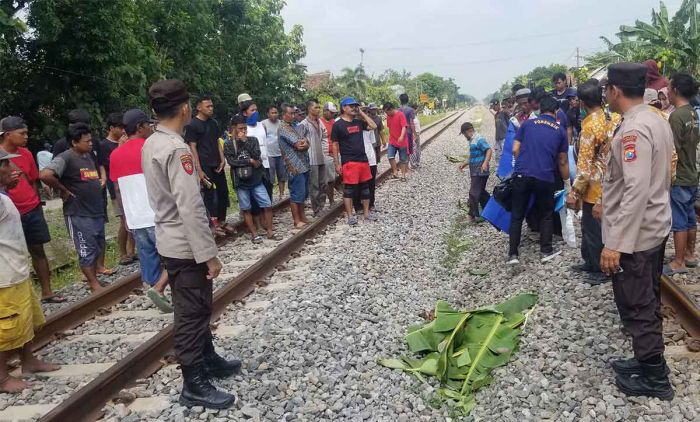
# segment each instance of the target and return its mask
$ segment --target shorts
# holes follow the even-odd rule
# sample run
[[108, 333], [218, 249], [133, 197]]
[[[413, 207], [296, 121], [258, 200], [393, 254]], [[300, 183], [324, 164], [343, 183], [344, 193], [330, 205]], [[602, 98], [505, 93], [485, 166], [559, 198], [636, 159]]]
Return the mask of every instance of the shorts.
[[277, 181], [277, 183], [283, 182], [287, 182], [289, 177], [283, 157], [278, 156], [276, 157], [269, 157], [270, 168], [269, 169], [271, 183]]
[[397, 151], [399, 155], [399, 163], [406, 163], [408, 160], [408, 152], [407, 147], [396, 147], [390, 144], [389, 143], [387, 153], [387, 158], [391, 159], [395, 158]]
[[354, 162], [350, 161], [343, 164], [342, 167], [342, 171], [343, 183], [347, 185], [356, 185], [371, 180], [372, 176], [369, 164], [368, 162]]
[[105, 246], [105, 221], [104, 217], [65, 216], [66, 224], [69, 233], [74, 243], [78, 255], [79, 265], [82, 267], [87, 267], [95, 264], [98, 256]]
[[672, 232], [681, 232], [697, 228], [697, 218], [694, 207], [696, 195], [698, 191], [698, 187], [684, 186], [672, 186], [671, 191], [672, 228]]
[[34, 333], [46, 322], [42, 309], [29, 277], [21, 283], [0, 289], [0, 352], [10, 351], [22, 347], [34, 338]]
[[271, 201], [264, 183], [261, 183], [252, 188], [236, 188], [236, 192], [240, 211], [250, 211], [252, 207], [251, 200], [251, 196], [252, 196], [260, 208], [267, 208], [271, 207]]
[[325, 179], [326, 183], [334, 183], [337, 177], [334, 161], [332, 157], [326, 156], [324, 157], [325, 171]]
[[156, 248], [156, 242], [155, 227], [146, 227], [144, 228], [131, 230], [137, 249], [142, 280], [150, 286], [154, 286], [160, 278], [163, 270], [161, 264], [161, 260]]
[[42, 245], [50, 242], [51, 239], [47, 223], [45, 219], [42, 206], [40, 205], [27, 213], [21, 216], [22, 226], [27, 245], [29, 246], [34, 245]]
[[292, 203], [301, 204], [305, 202], [308, 197], [309, 175], [309, 171], [296, 175], [290, 175], [289, 180], [289, 187], [290, 199]]

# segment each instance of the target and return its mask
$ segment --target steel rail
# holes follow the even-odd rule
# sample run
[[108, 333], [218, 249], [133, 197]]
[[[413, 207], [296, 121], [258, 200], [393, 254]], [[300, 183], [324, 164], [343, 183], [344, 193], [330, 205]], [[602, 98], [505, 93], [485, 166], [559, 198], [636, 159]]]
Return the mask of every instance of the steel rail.
[[690, 336], [700, 339], [700, 308], [690, 295], [685, 292], [681, 286], [674, 282], [672, 278], [662, 274], [660, 282], [660, 291], [662, 303], [670, 307], [675, 311], [676, 317], [679, 321], [682, 327], [687, 331]]
[[[62, 422], [69, 420], [74, 422], [93, 421], [102, 416], [102, 408], [111, 398], [135, 380], [150, 376], [166, 363], [161, 359], [172, 351], [174, 326], [170, 324], [155, 335], [67, 398], [60, 404], [42, 417], [40, 421]], [[341, 200], [333, 208], [298, 233], [280, 244], [266, 256], [248, 268], [214, 294], [212, 320], [215, 320], [223, 314], [230, 303], [242, 299], [254, 290], [258, 281], [276, 271], [276, 266], [290, 259], [292, 253], [301, 248], [307, 240], [315, 236], [343, 213], [343, 204]], [[425, 128], [426, 130], [450, 119], [448, 123], [427, 139], [423, 145], [428, 145], [463, 115], [465, 110], [453, 113]], [[391, 171], [387, 169], [376, 179], [380, 182], [387, 178]]]

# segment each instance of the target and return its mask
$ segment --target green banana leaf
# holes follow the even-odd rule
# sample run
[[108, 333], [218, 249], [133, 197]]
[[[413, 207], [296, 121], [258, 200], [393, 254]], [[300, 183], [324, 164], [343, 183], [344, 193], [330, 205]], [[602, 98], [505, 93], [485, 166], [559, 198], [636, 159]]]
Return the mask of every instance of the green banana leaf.
[[446, 302], [437, 301], [434, 313], [435, 319], [425, 324], [410, 327], [405, 338], [411, 352], [423, 354], [420, 358], [383, 359], [379, 361], [381, 365], [413, 374], [423, 382], [427, 382], [423, 375], [432, 376], [438, 379], [442, 386], [437, 393], [453, 402], [454, 406], [466, 415], [476, 406], [474, 392], [493, 381], [490, 374], [493, 369], [506, 364], [519, 347], [519, 335], [528, 315], [532, 312], [537, 301], [537, 296], [533, 294], [520, 294], [494, 306], [486, 306], [473, 310], [457, 311]]

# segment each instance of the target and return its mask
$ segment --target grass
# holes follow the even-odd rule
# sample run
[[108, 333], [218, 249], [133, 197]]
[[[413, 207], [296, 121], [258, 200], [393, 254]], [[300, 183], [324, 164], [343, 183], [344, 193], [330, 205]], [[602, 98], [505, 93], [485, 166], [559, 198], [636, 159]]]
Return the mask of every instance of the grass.
[[443, 260], [443, 266], [449, 270], [454, 269], [461, 259], [463, 253], [471, 247], [472, 240], [464, 238], [464, 231], [468, 223], [467, 215], [465, 210], [460, 201], [458, 204], [459, 210], [451, 225], [450, 231], [447, 235], [445, 241], [447, 254]]

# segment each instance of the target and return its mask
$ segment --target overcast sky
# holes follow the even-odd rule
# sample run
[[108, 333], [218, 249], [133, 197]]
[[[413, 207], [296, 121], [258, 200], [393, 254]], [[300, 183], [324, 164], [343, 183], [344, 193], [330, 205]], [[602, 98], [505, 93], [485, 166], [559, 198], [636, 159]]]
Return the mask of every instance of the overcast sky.
[[[652, 8], [659, 8], [658, 0], [528, 0], [363, 0], [349, 1], [327, 0], [288, 0], [282, 13], [287, 29], [296, 24], [303, 25], [307, 55], [303, 61], [310, 73], [329, 70], [337, 74], [343, 67], [354, 67], [360, 63], [360, 48], [364, 48], [364, 67], [369, 74], [380, 74], [386, 69], [407, 70], [414, 75], [424, 72], [431, 72], [444, 77], [453, 77], [463, 93], [473, 95], [479, 99], [498, 89], [503, 83], [540, 65], [559, 63], [569, 66], [576, 66], [575, 48], [579, 47], [581, 56], [605, 49], [600, 35], [613, 39], [621, 24], [633, 24], [637, 17], [649, 22]], [[671, 17], [683, 0], [666, 0]]]

